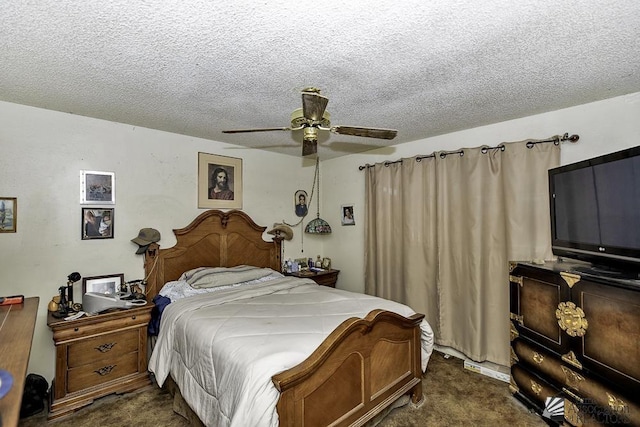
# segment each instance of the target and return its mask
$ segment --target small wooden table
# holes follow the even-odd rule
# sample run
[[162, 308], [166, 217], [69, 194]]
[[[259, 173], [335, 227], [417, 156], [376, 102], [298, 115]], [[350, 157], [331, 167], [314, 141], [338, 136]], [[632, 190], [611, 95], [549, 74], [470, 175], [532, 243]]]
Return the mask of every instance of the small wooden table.
[[12, 427], [18, 425], [25, 381], [26, 377], [39, 301], [39, 297], [28, 297], [20, 304], [0, 306], [0, 354], [0, 368], [10, 373], [13, 378], [13, 385], [8, 393], [0, 399], [0, 424], [4, 427]]
[[83, 407], [92, 403], [95, 399], [114, 393], [124, 393], [138, 389], [151, 383], [147, 367], [147, 328], [151, 315], [153, 304], [149, 303], [147, 305], [110, 313], [83, 317], [79, 319], [67, 321], [55, 318], [49, 312], [48, 325], [53, 332], [53, 339], [56, 349], [56, 370], [49, 397], [50, 401], [48, 420], [66, 416]]
[[302, 278], [308, 278], [313, 280], [320, 285], [336, 288], [335, 287], [337, 280], [338, 274], [340, 270], [329, 269], [331, 270], [327, 270], [316, 272], [307, 270], [295, 272], [287, 273], [283, 273], [287, 276], [292, 276]]

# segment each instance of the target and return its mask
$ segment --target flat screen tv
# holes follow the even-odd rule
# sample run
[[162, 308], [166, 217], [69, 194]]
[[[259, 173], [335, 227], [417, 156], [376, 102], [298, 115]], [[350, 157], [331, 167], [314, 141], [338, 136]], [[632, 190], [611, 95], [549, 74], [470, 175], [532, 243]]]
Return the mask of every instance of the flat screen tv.
[[587, 160], [550, 169], [548, 173], [549, 178], [552, 244], [553, 253], [558, 256], [582, 260], [591, 263], [593, 270], [606, 274], [637, 278], [640, 271], [640, 146], [638, 146]]

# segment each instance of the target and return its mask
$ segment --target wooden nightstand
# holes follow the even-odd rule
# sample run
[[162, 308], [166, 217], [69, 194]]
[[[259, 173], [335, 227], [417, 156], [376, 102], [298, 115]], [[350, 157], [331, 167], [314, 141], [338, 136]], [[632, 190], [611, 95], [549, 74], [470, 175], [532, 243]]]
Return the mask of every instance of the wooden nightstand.
[[55, 375], [50, 394], [50, 405], [48, 418], [53, 419], [68, 415], [78, 409], [91, 403], [97, 398], [110, 394], [129, 392], [150, 384], [150, 379], [147, 369], [147, 326], [151, 316], [152, 303], [143, 306], [111, 313], [86, 317], [76, 320], [67, 321], [55, 318], [49, 312], [47, 324], [53, 332], [53, 338], [56, 348], [56, 364]]
[[287, 276], [293, 276], [301, 278], [309, 278], [313, 280], [320, 285], [331, 287], [335, 288], [335, 287], [340, 270], [334, 270], [332, 269], [319, 272], [305, 271], [289, 273], [283, 273]]

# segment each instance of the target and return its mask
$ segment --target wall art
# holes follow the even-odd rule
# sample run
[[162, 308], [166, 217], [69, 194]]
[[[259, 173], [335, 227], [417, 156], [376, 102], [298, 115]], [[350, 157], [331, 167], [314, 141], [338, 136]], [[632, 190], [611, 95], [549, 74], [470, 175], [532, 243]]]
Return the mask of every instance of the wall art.
[[103, 239], [113, 238], [114, 234], [114, 208], [82, 208], [82, 227], [81, 232], [82, 240]]
[[80, 204], [115, 204], [115, 173], [109, 172], [92, 171], [82, 170], [80, 173]]
[[198, 208], [237, 209], [242, 209], [242, 159], [204, 153], [200, 152], [198, 155]]

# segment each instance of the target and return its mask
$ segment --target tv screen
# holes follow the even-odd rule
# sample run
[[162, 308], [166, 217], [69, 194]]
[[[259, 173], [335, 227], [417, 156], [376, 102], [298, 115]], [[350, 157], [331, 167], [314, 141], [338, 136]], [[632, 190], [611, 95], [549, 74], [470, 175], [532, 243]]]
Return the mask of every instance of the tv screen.
[[635, 147], [591, 159], [549, 170], [549, 176], [552, 240], [552, 251], [556, 255], [579, 259], [595, 264], [601, 268], [640, 271], [640, 147]]

